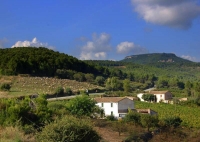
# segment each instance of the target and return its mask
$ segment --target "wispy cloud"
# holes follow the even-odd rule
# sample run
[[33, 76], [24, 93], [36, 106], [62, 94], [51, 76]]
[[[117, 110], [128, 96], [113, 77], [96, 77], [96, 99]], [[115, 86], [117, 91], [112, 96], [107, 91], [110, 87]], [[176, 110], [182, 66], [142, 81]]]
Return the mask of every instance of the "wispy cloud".
[[107, 51], [108, 53], [111, 49], [110, 40], [111, 40], [111, 36], [109, 34], [105, 33], [101, 33], [100, 35], [94, 34], [92, 36], [92, 40], [86, 42], [86, 44], [81, 48], [80, 59], [82, 60], [86, 60], [97, 59], [95, 60], [102, 59], [106, 59], [107, 55]]
[[49, 44], [47, 43], [45, 43], [38, 41], [36, 37], [35, 38], [34, 37], [32, 41], [24, 40], [26, 41], [18, 41], [10, 48], [19, 47], [45, 47], [51, 49], [55, 49], [55, 47], [47, 45]]
[[192, 22], [196, 17], [200, 16], [200, 7], [196, 2], [196, 0], [131, 0], [136, 12], [146, 21], [152, 23], [166, 26], [178, 28], [183, 29], [187, 29], [191, 27], [192, 23]]
[[188, 60], [196, 62], [197, 61], [196, 58], [189, 55], [182, 55], [181, 57]]
[[117, 45], [117, 52], [120, 54], [128, 55], [132, 55], [141, 54], [148, 53], [148, 50], [146, 48], [139, 46], [141, 45], [136, 45], [132, 42], [124, 41], [126, 42], [121, 42], [121, 43]]

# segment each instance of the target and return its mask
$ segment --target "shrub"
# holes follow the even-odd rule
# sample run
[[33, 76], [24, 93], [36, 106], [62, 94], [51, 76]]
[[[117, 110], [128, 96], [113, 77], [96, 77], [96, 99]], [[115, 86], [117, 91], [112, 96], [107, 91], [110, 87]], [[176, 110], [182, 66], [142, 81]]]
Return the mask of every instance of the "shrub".
[[105, 117], [107, 118], [106, 119], [110, 121], [115, 121], [116, 119], [113, 115], [109, 115]]
[[174, 127], [175, 128], [181, 125], [182, 121], [180, 117], [167, 117], [169, 118], [165, 118], [164, 121], [166, 126], [169, 127]]
[[89, 95], [88, 90], [81, 90], [80, 93], [82, 95]]
[[86, 95], [80, 95], [82, 96], [78, 96], [70, 100], [67, 104], [67, 110], [73, 115], [82, 116], [86, 115], [84, 116], [91, 116], [91, 114], [95, 112], [96, 102]]
[[10, 126], [8, 127], [0, 128], [1, 130], [0, 141], [3, 142], [35, 142], [35, 140], [33, 136], [34, 135], [25, 135], [24, 132], [17, 127], [14, 127]]
[[158, 125], [158, 117], [157, 116], [153, 116], [145, 114], [143, 114], [142, 116], [141, 114], [141, 119], [140, 119], [142, 126], [147, 127], [149, 133], [149, 129], [152, 127], [154, 127]]
[[65, 107], [66, 103], [65, 101], [51, 101], [53, 102], [49, 102], [47, 106], [52, 112], [53, 115], [58, 116], [62, 116], [63, 114], [67, 114], [68, 111], [66, 109], [66, 105]]
[[0, 88], [0, 90], [5, 91], [9, 91], [11, 87], [11, 85], [7, 83], [3, 83]]
[[71, 96], [73, 93], [71, 89], [72, 88], [66, 88], [65, 92], [67, 96]]
[[57, 87], [55, 94], [56, 92], [56, 95], [60, 96], [64, 95], [64, 91], [63, 87], [59, 86], [61, 87]]
[[100, 141], [100, 136], [96, 133], [98, 132], [94, 131], [89, 120], [81, 119], [76, 118], [72, 116], [66, 116], [61, 119], [56, 120], [56, 121], [45, 126], [40, 133], [37, 134], [36, 137], [38, 141], [49, 142], [96, 142]]
[[129, 112], [129, 113], [125, 115], [124, 119], [122, 119], [126, 122], [131, 122], [135, 124], [133, 125], [140, 124], [140, 114], [136, 112], [130, 111]]

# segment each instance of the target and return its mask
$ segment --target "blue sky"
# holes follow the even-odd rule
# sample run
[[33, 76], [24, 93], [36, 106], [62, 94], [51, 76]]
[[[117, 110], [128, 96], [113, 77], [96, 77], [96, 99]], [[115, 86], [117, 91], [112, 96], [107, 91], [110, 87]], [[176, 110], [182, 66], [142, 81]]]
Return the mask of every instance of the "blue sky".
[[125, 56], [149, 53], [175, 53], [177, 56], [198, 62], [200, 62], [200, 0], [83, 0], [36, 0], [32, 1], [22, 0], [0, 0], [0, 48], [6, 48], [28, 46], [42, 46], [64, 53], [68, 54], [83, 60], [94, 59], [107, 60], [122, 60]]

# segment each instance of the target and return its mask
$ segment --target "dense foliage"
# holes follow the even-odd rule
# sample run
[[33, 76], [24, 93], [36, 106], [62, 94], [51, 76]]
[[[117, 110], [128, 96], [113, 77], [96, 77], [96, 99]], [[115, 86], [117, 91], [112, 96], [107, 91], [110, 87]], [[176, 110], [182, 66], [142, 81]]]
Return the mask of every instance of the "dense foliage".
[[51, 112], [48, 108], [47, 105], [47, 101], [45, 95], [40, 95], [40, 96], [34, 99], [30, 99], [29, 96], [22, 100], [16, 99], [0, 99], [0, 125], [6, 125], [4, 126], [10, 125], [14, 125], [18, 123], [19, 123], [23, 126], [30, 125], [37, 128], [40, 126], [42, 126], [47, 122], [51, 120], [52, 113]]
[[95, 130], [94, 131], [90, 121], [85, 119], [79, 119], [72, 116], [66, 116], [61, 119], [58, 119], [54, 122], [47, 125], [43, 128], [41, 133], [38, 133], [37, 138], [38, 141], [49, 142], [96, 142], [100, 141], [100, 137]]
[[142, 97], [142, 99], [149, 102], [153, 101], [156, 102], [156, 98], [155, 98], [154, 94], [144, 94]]
[[[14, 48], [0, 49], [0, 74], [4, 75], [8, 75], [27, 74], [41, 76], [55, 76], [57, 71], [58, 69], [62, 71], [68, 70], [72, 70], [77, 72], [88, 73], [99, 74], [103, 74], [104, 68], [98, 68], [92, 65], [90, 65], [73, 57], [66, 54], [60, 53], [46, 48], [40, 47], [41, 48], [27, 47], [21, 47], [19, 48]], [[56, 74], [60, 75], [61, 77], [65, 75], [63, 74]]]
[[81, 116], [91, 116], [92, 113], [95, 112], [96, 104], [95, 106], [96, 102], [86, 95], [80, 95], [82, 96], [78, 96], [70, 100], [67, 104], [67, 110], [73, 115], [75, 115], [80, 117]]

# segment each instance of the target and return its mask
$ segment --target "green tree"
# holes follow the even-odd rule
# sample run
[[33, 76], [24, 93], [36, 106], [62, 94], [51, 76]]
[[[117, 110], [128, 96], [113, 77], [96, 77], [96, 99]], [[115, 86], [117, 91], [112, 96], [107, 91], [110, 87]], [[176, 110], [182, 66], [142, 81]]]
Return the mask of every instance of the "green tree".
[[130, 81], [134, 81], [134, 74], [133, 73], [129, 73], [128, 72], [127, 77]]
[[99, 142], [101, 138], [100, 137], [96, 131], [93, 128], [90, 121], [89, 120], [76, 118], [72, 116], [66, 116], [61, 119], [58, 119], [51, 123], [45, 126], [42, 130], [42, 131], [37, 134], [36, 138], [38, 141], [47, 142]]
[[79, 72], [80, 73], [75, 73], [73, 76], [73, 77], [76, 81], [83, 82], [85, 79], [85, 75], [83, 73]]
[[166, 77], [159, 77], [159, 78], [156, 85], [158, 89], [159, 88], [163, 88], [167, 87], [168, 88], [169, 83], [168, 85], [169, 81]]
[[115, 131], [119, 132], [118, 133], [120, 137], [122, 131], [123, 132], [128, 128], [126, 127], [125, 126], [124, 120], [123, 122], [120, 118], [118, 121], [114, 121], [112, 124], [114, 125], [112, 126], [115, 130]]
[[87, 82], [93, 82], [94, 80], [94, 75], [92, 74], [87, 73], [86, 75], [85, 73], [85, 78]]
[[67, 87], [65, 90], [66, 95], [70, 96], [71, 95], [74, 93], [72, 92], [71, 88]]
[[140, 114], [131, 110], [131, 111], [128, 112], [128, 114], [126, 114], [123, 120], [126, 122], [134, 123], [135, 124], [133, 125], [140, 124]]
[[64, 88], [61, 86], [60, 86], [56, 88], [55, 94], [58, 96], [63, 96], [64, 94]]
[[185, 91], [186, 96], [191, 96], [192, 94], [192, 83], [189, 81], [188, 80], [185, 84], [184, 93]]
[[156, 101], [156, 96], [153, 94], [143, 94], [142, 99], [149, 102], [152, 101]]
[[131, 91], [130, 86], [130, 80], [126, 79], [123, 81], [123, 88], [125, 92], [130, 92]]
[[150, 128], [153, 127], [157, 126], [159, 121], [157, 116], [147, 115], [149, 114], [145, 114], [141, 115], [141, 122], [142, 126], [147, 127], [148, 132]]
[[113, 78], [108, 78], [106, 82], [106, 87], [109, 91], [110, 90], [114, 91], [120, 89], [121, 85], [120, 87], [120, 83], [117, 77], [111, 77]]
[[84, 116], [91, 116], [91, 115], [95, 110], [96, 104], [95, 106], [96, 102], [86, 95], [80, 95], [82, 96], [78, 96], [70, 100], [67, 104], [67, 110], [73, 115], [82, 116], [86, 115]]
[[35, 114], [37, 115], [38, 119], [38, 123], [41, 124], [45, 124], [47, 122], [51, 121], [52, 112], [50, 110], [47, 105], [48, 105], [47, 96], [48, 95], [42, 94], [38, 96], [33, 102], [36, 106]]
[[102, 76], [97, 76], [95, 80], [95, 83], [98, 85], [103, 85], [105, 80], [106, 79]]

